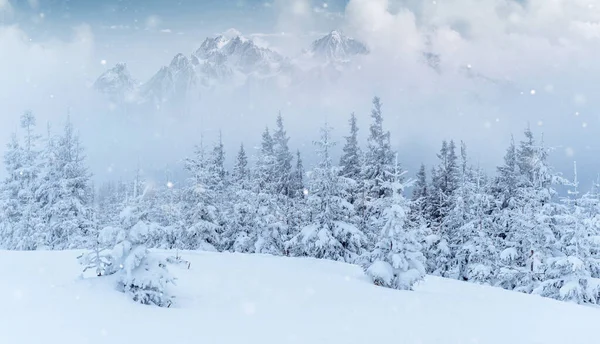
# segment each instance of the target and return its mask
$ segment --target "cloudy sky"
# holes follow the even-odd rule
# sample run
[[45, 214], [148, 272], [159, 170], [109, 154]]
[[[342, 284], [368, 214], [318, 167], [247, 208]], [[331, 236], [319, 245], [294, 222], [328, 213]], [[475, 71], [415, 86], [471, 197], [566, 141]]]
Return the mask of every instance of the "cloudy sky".
[[[157, 166], [176, 163], [195, 142], [194, 132], [164, 138], [155, 128], [166, 125], [161, 122], [150, 129], [146, 122], [134, 132], [120, 137], [115, 132], [124, 131], [121, 118], [115, 117], [86, 90], [97, 76], [116, 62], [125, 61], [136, 78], [146, 80], [178, 52], [189, 54], [205, 39], [233, 27], [262, 44], [290, 56], [298, 53], [315, 39], [333, 29], [338, 29], [364, 42], [372, 51], [362, 73], [335, 87], [316, 86], [313, 93], [302, 98], [276, 100], [269, 109], [267, 100], [246, 99], [235, 103], [252, 104], [245, 109], [221, 107], [204, 116], [211, 117], [217, 110], [252, 117], [256, 126], [227, 127], [223, 135], [230, 147], [236, 147], [240, 138], [257, 141], [259, 127], [271, 122], [280, 108], [288, 118], [293, 145], [307, 150], [325, 116], [343, 136], [347, 114], [357, 111], [365, 135], [371, 96], [382, 96], [395, 145], [404, 156], [405, 165], [413, 169], [421, 161], [432, 163], [441, 139], [463, 139], [468, 142], [473, 159], [490, 169], [499, 162], [512, 133], [518, 141], [523, 127], [529, 123], [548, 145], [556, 148], [553, 158], [558, 168], [568, 174], [573, 160], [577, 160], [584, 179], [592, 179], [600, 169], [600, 140], [599, 80], [600, 76], [600, 0], [350, 0], [346, 1], [278, 0], [143, 0], [105, 1], [69, 0], [0, 0], [0, 115], [3, 121], [0, 130], [0, 141], [5, 142], [17, 126], [18, 114], [25, 109], [33, 109], [42, 122], [49, 120], [59, 124], [70, 111], [84, 138], [93, 172], [101, 177], [116, 170], [124, 171], [132, 156], [142, 156], [147, 163]], [[439, 73], [422, 62], [423, 52], [440, 55]], [[221, 124], [206, 131], [223, 129]]]

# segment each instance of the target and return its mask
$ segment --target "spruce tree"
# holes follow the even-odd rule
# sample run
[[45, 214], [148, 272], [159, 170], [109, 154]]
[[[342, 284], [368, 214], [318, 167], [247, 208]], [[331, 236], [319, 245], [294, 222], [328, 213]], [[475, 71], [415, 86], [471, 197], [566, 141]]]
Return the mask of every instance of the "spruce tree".
[[90, 245], [89, 238], [92, 225], [90, 221], [91, 200], [90, 174], [85, 163], [84, 149], [69, 117], [68, 117], [62, 134], [55, 139], [49, 140], [47, 150], [45, 163], [46, 167], [37, 192], [42, 202], [40, 213], [42, 221], [46, 225], [47, 239], [46, 246], [55, 249], [65, 249], [86, 247]]
[[380, 198], [391, 196], [392, 192], [383, 185], [390, 181], [394, 168], [394, 154], [391, 148], [389, 131], [385, 131], [383, 126], [382, 104], [377, 96], [373, 100], [373, 108], [371, 114], [372, 122], [370, 128], [365, 157], [361, 174], [364, 181], [366, 192], [369, 199], [374, 200]]
[[205, 154], [202, 142], [196, 149], [194, 157], [187, 159], [185, 167], [190, 175], [188, 186], [185, 191], [183, 210], [184, 222], [187, 229], [186, 238], [184, 241], [184, 248], [189, 249], [216, 250], [220, 243], [218, 234], [220, 230], [219, 221], [215, 204], [216, 200], [214, 175], [215, 170], [211, 165], [211, 161]]
[[331, 164], [331, 148], [336, 144], [331, 139], [331, 128], [326, 125], [321, 130], [321, 139], [315, 143], [320, 160], [319, 164], [312, 173], [309, 186], [309, 204], [313, 213], [312, 220], [297, 234], [292, 237], [286, 246], [290, 254], [296, 256], [306, 256], [351, 262], [361, 253], [366, 244], [366, 236], [352, 224], [352, 217], [354, 213], [352, 206], [345, 200], [339, 174], [339, 169]]
[[273, 134], [273, 151], [275, 159], [274, 173], [275, 183], [275, 193], [286, 196], [293, 197], [292, 184], [292, 161], [293, 157], [289, 149], [288, 144], [289, 138], [284, 128], [281, 112], [277, 115], [276, 128]]
[[406, 290], [410, 290], [416, 282], [422, 280], [425, 275], [425, 258], [423, 254], [417, 227], [412, 227], [408, 217], [410, 205], [403, 195], [404, 185], [401, 181], [401, 174], [397, 169], [394, 173], [394, 179], [390, 186], [393, 191], [391, 203], [384, 213], [385, 221], [378, 238], [375, 248], [368, 256], [368, 261], [364, 266], [366, 273], [375, 284], [386, 287]]
[[344, 177], [359, 181], [361, 174], [361, 151], [358, 142], [358, 129], [356, 117], [353, 112], [349, 120], [350, 130], [350, 134], [345, 137], [346, 142], [343, 148], [343, 154], [340, 159], [340, 175]]
[[304, 198], [304, 176], [305, 172], [301, 155], [299, 150], [297, 150], [296, 155], [296, 163], [295, 168], [293, 172], [292, 179], [292, 187], [293, 193], [295, 198]]

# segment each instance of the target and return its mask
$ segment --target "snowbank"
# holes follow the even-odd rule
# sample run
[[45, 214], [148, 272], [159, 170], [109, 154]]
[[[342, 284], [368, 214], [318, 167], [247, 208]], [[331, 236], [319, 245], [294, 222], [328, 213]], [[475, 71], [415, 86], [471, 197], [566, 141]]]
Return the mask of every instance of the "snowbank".
[[194, 252], [183, 252], [183, 257], [191, 262], [190, 271], [183, 265], [169, 267], [178, 280], [174, 292], [177, 297], [174, 306], [168, 309], [137, 304], [126, 295], [116, 291], [112, 280], [99, 278], [79, 279], [81, 269], [75, 258], [80, 252], [0, 252], [0, 295], [6, 297], [0, 308], [0, 344], [98, 344], [143, 343], [147, 344], [248, 343], [272, 344], [293, 343], [361, 344], [368, 343], [463, 344], [598, 343], [597, 335], [592, 332], [600, 322], [600, 309], [561, 302], [544, 298], [428, 276], [413, 292], [387, 289], [369, 284], [360, 267], [330, 261], [253, 255]]

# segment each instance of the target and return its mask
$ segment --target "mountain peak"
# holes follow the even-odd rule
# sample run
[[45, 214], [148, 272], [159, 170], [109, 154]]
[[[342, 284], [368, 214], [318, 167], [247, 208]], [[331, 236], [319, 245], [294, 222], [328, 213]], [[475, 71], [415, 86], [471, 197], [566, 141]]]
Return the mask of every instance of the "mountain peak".
[[115, 95], [130, 92], [136, 87], [136, 81], [132, 77], [125, 62], [119, 62], [112, 68], [107, 70], [103, 73], [100, 76], [94, 83], [94, 88], [102, 92]]
[[172, 60], [169, 67], [179, 70], [184, 68], [190, 65], [190, 61], [186, 56], [181, 53], [178, 53]]
[[333, 39], [337, 40], [341, 40], [343, 36], [343, 35], [340, 31], [334, 30], [327, 35], [329, 36]]
[[318, 57], [320, 57], [328, 61], [348, 61], [352, 56], [359, 55], [365, 55], [369, 53], [368, 48], [362, 43], [350, 37], [346, 36], [341, 32], [337, 30], [333, 30], [328, 34], [312, 43], [309, 52]]
[[242, 37], [242, 36], [241, 32], [234, 28], [230, 28], [222, 33], [223, 34], [219, 35], [225, 38], [230, 39], [237, 37]]

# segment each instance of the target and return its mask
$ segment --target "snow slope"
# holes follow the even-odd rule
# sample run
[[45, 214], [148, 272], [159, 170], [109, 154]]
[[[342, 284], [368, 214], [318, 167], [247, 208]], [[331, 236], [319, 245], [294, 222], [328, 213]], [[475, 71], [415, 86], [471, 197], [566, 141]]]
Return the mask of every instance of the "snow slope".
[[110, 280], [101, 278], [78, 279], [81, 270], [75, 259], [77, 252], [0, 252], [0, 292], [5, 298], [0, 309], [0, 343], [14, 344], [159, 343], [187, 344], [206, 343], [328, 343], [406, 343], [433, 344], [472, 343], [509, 344], [598, 343], [600, 339], [593, 331], [600, 322], [600, 309], [575, 305], [543, 298], [438, 278], [430, 277], [412, 293], [375, 287], [367, 282], [359, 267], [330, 261], [253, 255], [196, 252], [186, 252], [182, 255], [192, 263], [190, 271], [178, 266], [171, 266], [171, 270], [178, 278], [176, 306], [170, 309], [139, 305], [114, 290]]

